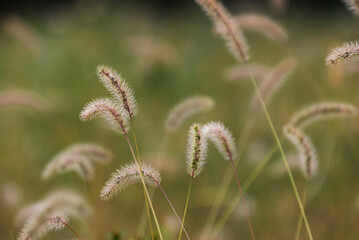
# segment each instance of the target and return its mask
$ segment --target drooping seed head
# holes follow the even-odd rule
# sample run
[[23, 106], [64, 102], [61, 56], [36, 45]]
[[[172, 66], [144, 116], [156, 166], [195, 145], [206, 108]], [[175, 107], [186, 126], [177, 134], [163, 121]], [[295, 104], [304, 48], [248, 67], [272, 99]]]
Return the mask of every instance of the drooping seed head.
[[288, 41], [288, 37], [286, 32], [283, 27], [270, 18], [260, 14], [250, 13], [248, 14], [244, 14], [234, 17], [234, 20], [237, 27], [242, 30], [251, 30], [262, 34], [271, 40], [280, 43], [285, 43]]
[[0, 187], [0, 201], [2, 202], [3, 206], [10, 208], [15, 208], [19, 206], [23, 200], [23, 191], [21, 187], [15, 183], [13, 182], [4, 182]]
[[93, 143], [80, 143], [73, 145], [63, 151], [62, 154], [70, 154], [79, 155], [83, 156], [87, 158], [91, 161], [97, 162], [98, 163], [109, 164], [113, 161], [113, 157], [110, 151], [103, 147], [103, 146]]
[[328, 66], [332, 66], [339, 63], [343, 61], [347, 61], [356, 60], [359, 58], [359, 41], [354, 41], [356, 42], [347, 42], [340, 46], [333, 49], [326, 59], [326, 65]]
[[208, 111], [214, 108], [215, 104], [214, 100], [212, 98], [201, 96], [197, 97], [193, 97], [188, 99], [181, 102], [176, 106], [173, 109], [169, 114], [165, 123], [165, 128], [168, 133], [174, 133], [185, 120], [193, 115], [197, 113]]
[[315, 149], [312, 143], [310, 138], [301, 130], [291, 125], [286, 125], [283, 129], [285, 135], [288, 139], [296, 148], [299, 154], [300, 161], [303, 172], [307, 179], [311, 178], [316, 172], [317, 170], [317, 158]]
[[349, 10], [352, 11], [352, 12], [357, 18], [359, 15], [359, 1], [357, 0], [343, 0]]
[[251, 72], [256, 79], [257, 80], [262, 80], [270, 71], [270, 67], [263, 64], [257, 63], [249, 63], [251, 64], [243, 65], [239, 65], [233, 66], [226, 68], [224, 72], [224, 76], [228, 81], [232, 82], [236, 80], [245, 79], [249, 79], [251, 76]]
[[212, 122], [205, 124], [202, 128], [203, 133], [208, 139], [209, 140], [214, 143], [216, 147], [223, 157], [228, 160], [233, 160], [237, 157], [237, 152], [234, 139], [230, 131], [220, 122]]
[[[141, 179], [139, 167], [135, 164], [126, 165], [112, 174], [112, 176], [106, 183], [101, 192], [101, 199], [107, 200], [114, 196], [116, 193], [121, 191], [127, 187], [133, 184], [141, 182]], [[141, 164], [142, 175], [145, 183], [151, 186], [157, 186], [161, 183], [161, 178], [160, 174], [156, 169], [151, 166], [147, 164]]]
[[15, 223], [17, 227], [21, 225], [35, 215], [40, 216], [45, 216], [55, 211], [65, 210], [70, 215], [78, 218], [85, 219], [91, 214], [92, 210], [90, 206], [86, 200], [82, 196], [75, 192], [71, 190], [65, 189], [59, 189], [53, 191], [40, 200], [34, 203], [27, 205], [20, 209], [15, 218]]
[[229, 50], [236, 59], [244, 62], [248, 61], [249, 57], [248, 50], [248, 46], [242, 32], [238, 30], [232, 16], [224, 6], [219, 2], [215, 0], [195, 0], [202, 8], [210, 18], [213, 23], [217, 33], [224, 39]]
[[207, 155], [207, 137], [203, 134], [201, 125], [197, 123], [194, 123], [190, 128], [188, 133], [187, 152], [187, 170], [191, 177], [193, 178], [199, 175], [201, 172], [205, 163], [205, 162]]
[[101, 117], [107, 120], [113, 130], [122, 134], [126, 131], [127, 133], [128, 129], [127, 122], [128, 118], [122, 107], [114, 103], [111, 99], [105, 98], [99, 98], [101, 99], [96, 99], [87, 104], [81, 112], [80, 115], [80, 119], [84, 121], [91, 120], [97, 117]]
[[85, 180], [91, 180], [93, 177], [93, 167], [90, 161], [85, 157], [80, 155], [70, 154], [61, 154], [50, 161], [43, 171], [42, 174], [43, 179], [48, 179], [58, 173], [64, 173], [70, 171], [75, 171], [79, 176]]
[[40, 113], [45, 112], [49, 109], [49, 107], [45, 100], [45, 99], [34, 93], [29, 91], [18, 89], [7, 89], [0, 92], [0, 109], [4, 108], [17, 107], [23, 107], [23, 108], [32, 110]]
[[[297, 65], [297, 60], [293, 58], [287, 58], [282, 61], [266, 75], [262, 82], [260, 83], [259, 88], [260, 94], [266, 104], [270, 104], [269, 103], [271, 99], [280, 88], [284, 82], [288, 79], [289, 74], [293, 72]], [[257, 112], [261, 105], [258, 96], [254, 95], [252, 99], [251, 106], [252, 111]]]
[[46, 236], [49, 232], [53, 231], [57, 231], [62, 229], [68, 224], [69, 220], [69, 218], [66, 212], [58, 212], [56, 211], [46, 216], [36, 215], [29, 219], [22, 230], [18, 238], [16, 239], [21, 240], [37, 240], [42, 238]]
[[97, 73], [99, 78], [105, 87], [112, 95], [125, 110], [131, 120], [133, 116], [137, 115], [138, 109], [137, 103], [132, 90], [129, 85], [122, 76], [112, 69], [106, 66], [101, 65], [97, 67]]
[[347, 103], [341, 102], [320, 102], [306, 107], [294, 114], [292, 118], [289, 123], [293, 126], [297, 128], [304, 128], [318, 121], [335, 118], [343, 118], [352, 117], [357, 114], [357, 108], [353, 105]]

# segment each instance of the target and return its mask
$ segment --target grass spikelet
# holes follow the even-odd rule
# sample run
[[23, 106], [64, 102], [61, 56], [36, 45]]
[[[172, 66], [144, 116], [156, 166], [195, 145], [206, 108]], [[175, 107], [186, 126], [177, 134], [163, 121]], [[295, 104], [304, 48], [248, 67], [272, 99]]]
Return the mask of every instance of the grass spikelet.
[[187, 154], [187, 170], [188, 172], [191, 176], [193, 178], [199, 175], [201, 172], [205, 163], [205, 162], [207, 155], [207, 139], [205, 135], [203, 134], [201, 125], [197, 123], [194, 123], [190, 128], [188, 133]]
[[42, 238], [46, 236], [49, 232], [54, 231], [62, 230], [65, 226], [66, 227], [69, 221], [69, 218], [67, 214], [62, 212], [55, 212], [45, 217], [41, 217], [38, 215], [33, 216], [25, 225], [20, 234], [18, 238], [18, 240], [37, 240]]
[[214, 108], [215, 104], [214, 100], [212, 98], [201, 96], [197, 97], [193, 97], [188, 99], [181, 102], [176, 106], [173, 109], [169, 114], [165, 123], [165, 128], [168, 133], [174, 133], [185, 120], [196, 113], [208, 111]]
[[[268, 104], [271, 99], [280, 88], [285, 81], [288, 77], [291, 72], [293, 72], [297, 65], [297, 60], [293, 58], [286, 58], [270, 71], [260, 84], [259, 88], [260, 94], [263, 98], [264, 102]], [[261, 106], [259, 99], [256, 95], [252, 97], [251, 107], [252, 111], [257, 112]]]
[[2, 108], [17, 107], [23, 107], [38, 112], [46, 112], [48, 109], [48, 105], [44, 99], [36, 94], [32, 92], [25, 90], [19, 89], [13, 88], [15, 89], [7, 89], [0, 92], [0, 109]]
[[20, 186], [13, 182], [4, 182], [1, 187], [1, 194], [0, 192], [1, 198], [1, 202], [2, 202], [4, 206], [12, 208], [18, 207], [20, 205], [23, 200], [23, 192]]
[[97, 73], [99, 78], [105, 87], [121, 105], [125, 110], [131, 120], [133, 116], [137, 115], [138, 109], [137, 103], [132, 90], [129, 85], [122, 76], [112, 69], [108, 67], [102, 65], [97, 67]]
[[358, 41], [355, 41], [351, 42], [347, 42], [336, 48], [332, 49], [331, 53], [327, 56], [325, 60], [327, 66], [332, 66], [339, 63], [343, 61], [348, 61], [355, 60], [359, 58], [359, 43]]
[[297, 128], [304, 128], [318, 121], [335, 118], [341, 118], [352, 117], [357, 114], [357, 108], [353, 105], [347, 103], [341, 102], [318, 102], [320, 103], [313, 104], [304, 108], [296, 113], [294, 115], [290, 121], [291, 125]]
[[238, 28], [242, 30], [251, 30], [262, 34], [272, 41], [280, 43], [285, 43], [288, 41], [288, 37], [286, 32], [283, 27], [270, 18], [260, 14], [250, 13], [248, 14], [244, 14], [234, 17], [234, 20]]
[[285, 135], [296, 148], [299, 154], [300, 161], [302, 169], [306, 178], [310, 178], [316, 173], [317, 167], [317, 158], [315, 149], [312, 143], [310, 138], [301, 130], [291, 125], [288, 125], [283, 128], [283, 131]]
[[35, 215], [40, 215], [44, 216], [54, 211], [66, 210], [67, 213], [72, 216], [83, 219], [87, 217], [91, 214], [92, 210], [90, 206], [86, 200], [82, 196], [75, 192], [71, 190], [65, 189], [59, 189], [53, 191], [37, 202], [27, 205], [20, 209], [15, 218], [15, 225], [19, 226]]
[[249, 57], [248, 52], [248, 46], [244, 37], [241, 31], [237, 29], [236, 25], [231, 15], [223, 5], [219, 2], [215, 0], [196, 0], [197, 4], [198, 3], [211, 19], [213, 23], [217, 33], [224, 39], [229, 50], [237, 60], [244, 62], [248, 61]]
[[128, 129], [127, 124], [128, 119], [127, 114], [124, 113], [124, 110], [110, 99], [108, 98], [99, 98], [101, 99], [96, 99], [87, 104], [81, 112], [80, 115], [80, 119], [84, 121], [91, 120], [97, 117], [101, 117], [107, 120], [113, 130], [122, 134]]
[[[127, 187], [133, 184], [141, 182], [141, 178], [139, 168], [136, 164], [129, 164], [117, 170], [107, 182], [103, 188], [101, 192], [101, 199], [106, 200], [110, 199], [116, 193], [121, 191]], [[151, 166], [147, 164], [141, 164], [141, 168], [143, 175], [144, 181], [151, 186], [157, 186], [156, 180], [159, 184], [161, 182], [161, 178], [160, 174], [156, 169]]]
[[80, 155], [70, 154], [62, 154], [50, 161], [43, 171], [42, 174], [43, 179], [47, 180], [48, 179], [58, 173], [62, 173], [70, 171], [75, 171], [82, 178], [87, 181], [92, 179], [93, 177], [93, 167], [90, 161], [85, 157]]
[[96, 162], [105, 164], [109, 164], [113, 161], [113, 157], [110, 151], [105, 148], [104, 147], [94, 143], [80, 143], [72, 146], [65, 150], [64, 151], [63, 153], [67, 153], [71, 154], [80, 155], [86, 157], [90, 160]]
[[250, 63], [252, 64], [243, 65], [239, 65], [233, 66], [226, 68], [224, 72], [224, 76], [228, 81], [232, 82], [236, 80], [243, 79], [250, 79], [251, 75], [249, 74], [252, 72], [255, 78], [260, 80], [264, 78], [270, 71], [270, 67], [263, 64], [257, 63]]
[[349, 10], [357, 17], [359, 16], [359, 1], [357, 0], [343, 0], [343, 1]]
[[223, 157], [227, 160], [231, 160], [235, 159], [237, 155], [237, 151], [235, 146], [235, 142], [233, 137], [230, 131], [220, 122], [212, 122], [205, 124], [202, 129], [203, 135], [209, 138], [207, 139], [214, 143], [216, 147]]

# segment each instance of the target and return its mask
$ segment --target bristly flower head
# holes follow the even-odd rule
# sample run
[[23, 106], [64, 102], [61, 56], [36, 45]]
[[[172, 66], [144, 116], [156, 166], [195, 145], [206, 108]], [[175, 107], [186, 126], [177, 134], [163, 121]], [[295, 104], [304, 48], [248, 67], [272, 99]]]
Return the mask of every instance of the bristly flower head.
[[[271, 99], [280, 88], [287, 78], [288, 78], [289, 74], [293, 72], [297, 65], [297, 60], [293, 58], [287, 58], [282, 61], [268, 73], [260, 84], [259, 87], [260, 94], [263, 98], [264, 102], [268, 104]], [[251, 106], [252, 111], [258, 111], [260, 104], [259, 98], [255, 94], [252, 99]]]
[[229, 160], [233, 160], [237, 157], [237, 152], [234, 139], [230, 131], [220, 122], [211, 122], [206, 124], [205, 124], [202, 129], [203, 134], [211, 141], [213, 142], [218, 150], [225, 159]]
[[79, 174], [79, 176], [85, 180], [91, 180], [93, 177], [93, 167], [90, 161], [85, 157], [80, 155], [70, 154], [62, 154], [52, 159], [45, 168], [42, 174], [43, 179], [47, 179], [51, 177], [57, 173], [62, 173], [70, 171], [74, 171]]
[[205, 162], [207, 155], [207, 137], [203, 134], [201, 125], [197, 123], [194, 123], [190, 128], [188, 133], [187, 154], [187, 170], [188, 172], [191, 176], [193, 178], [199, 175], [201, 172], [205, 163]]
[[196, 0], [196, 1], [208, 15], [212, 21], [214, 25], [216, 30], [225, 41], [229, 50], [237, 60], [247, 62], [249, 58], [248, 51], [248, 46], [242, 32], [238, 30], [232, 16], [223, 5], [219, 2], [215, 0]]
[[326, 59], [326, 65], [328, 66], [332, 66], [340, 62], [344, 61], [357, 60], [359, 57], [359, 41], [354, 41], [356, 42], [347, 42], [340, 46], [333, 49]]
[[359, 1], [357, 0], [343, 0], [349, 10], [352, 11], [352, 12], [357, 18], [359, 15]]
[[84, 121], [91, 120], [97, 117], [101, 117], [107, 120], [114, 130], [122, 134], [128, 131], [127, 120], [128, 122], [128, 114], [124, 113], [123, 108], [114, 103], [111, 99], [105, 98], [101, 98], [92, 101], [86, 105], [80, 114], [80, 119]]
[[97, 73], [99, 78], [103, 84], [106, 88], [124, 109], [130, 119], [138, 113], [138, 108], [137, 103], [131, 88], [122, 76], [112, 69], [108, 67], [102, 65], [97, 67]]
[[169, 114], [166, 121], [165, 126], [166, 131], [169, 133], [174, 133], [183, 122], [188, 118], [196, 113], [208, 111], [214, 108], [215, 103], [213, 99], [208, 97], [200, 96], [198, 97], [193, 97], [188, 99], [181, 102], [176, 106], [173, 109]]
[[79, 155], [83, 156], [87, 158], [91, 161], [104, 164], [109, 164], [112, 162], [113, 158], [111, 152], [102, 146], [94, 143], [78, 143], [76, 144], [71, 146], [60, 153], [63, 154], [68, 154]]
[[341, 102], [318, 102], [320, 103], [313, 104], [304, 108], [296, 113], [294, 115], [290, 121], [290, 124], [298, 128], [304, 128], [318, 121], [326, 119], [339, 118], [352, 117], [357, 114], [357, 108], [353, 105], [347, 103]]
[[234, 20], [238, 28], [239, 28], [243, 30], [250, 30], [255, 31], [262, 34], [271, 40], [272, 40], [279, 43], [284, 43], [288, 41], [288, 37], [286, 32], [283, 27], [270, 18], [260, 14], [251, 13], [247, 14], [243, 14], [235, 17]]
[[[139, 166], [135, 164], [129, 164], [117, 170], [107, 182], [103, 188], [101, 192], [101, 199], [106, 200], [110, 199], [114, 194], [121, 191], [130, 185], [141, 182], [141, 178], [140, 173]], [[151, 166], [147, 164], [141, 164], [141, 168], [143, 176], [145, 182], [151, 186], [157, 186], [161, 183], [161, 178], [160, 173], [156, 169]]]
[[286, 125], [283, 129], [285, 135], [291, 142], [296, 148], [299, 154], [302, 169], [307, 179], [311, 178], [316, 172], [317, 168], [317, 158], [315, 149], [312, 143], [310, 138], [301, 130], [291, 125]]
[[31, 218], [25, 225], [20, 234], [18, 238], [18, 240], [37, 240], [42, 238], [46, 236], [49, 232], [53, 231], [57, 231], [62, 229], [68, 224], [69, 220], [67, 213], [63, 212], [54, 212], [46, 216], [42, 216], [36, 215]]

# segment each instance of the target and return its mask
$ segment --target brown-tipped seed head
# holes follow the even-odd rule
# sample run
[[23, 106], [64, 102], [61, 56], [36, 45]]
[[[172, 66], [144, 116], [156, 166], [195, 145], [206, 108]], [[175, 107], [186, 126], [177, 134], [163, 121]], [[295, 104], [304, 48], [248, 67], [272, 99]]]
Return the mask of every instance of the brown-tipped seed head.
[[[280, 88], [284, 82], [288, 79], [289, 74], [293, 72], [297, 65], [297, 60], [293, 58], [287, 58], [282, 61], [268, 73], [260, 84], [259, 87], [260, 94], [267, 105], [275, 94]], [[252, 99], [251, 105], [251, 109], [255, 112], [259, 110], [260, 106], [260, 101], [257, 95], [254, 95]]]
[[132, 90], [129, 85], [122, 76], [112, 69], [106, 66], [101, 65], [97, 67], [97, 73], [99, 78], [105, 87], [113, 96], [124, 109], [130, 119], [138, 113], [138, 108], [137, 103]]
[[326, 57], [326, 65], [328, 66], [332, 66], [339, 63], [343, 61], [347, 61], [356, 60], [359, 58], [359, 41], [354, 41], [356, 42], [347, 42], [340, 46], [333, 49], [330, 54]]
[[105, 98], [99, 98], [101, 99], [96, 99], [87, 104], [83, 109], [80, 114], [80, 119], [84, 121], [91, 120], [97, 117], [101, 117], [107, 120], [113, 130], [122, 134], [126, 131], [127, 133], [128, 129], [127, 123], [128, 121], [128, 114], [125, 113], [123, 108], [115, 103], [111, 99]]
[[53, 213], [49, 214], [46, 216], [36, 215], [29, 219], [22, 230], [17, 240], [37, 240], [42, 238], [46, 236], [49, 232], [53, 231], [57, 231], [62, 229], [68, 224], [69, 220], [69, 218], [66, 212], [60, 212], [54, 211]]
[[359, 15], [359, 1], [357, 0], [343, 0], [343, 1], [346, 5], [349, 10], [352, 11], [352, 12], [357, 18]]
[[[106, 183], [101, 192], [101, 199], [107, 200], [114, 196], [114, 194], [121, 191], [125, 188], [133, 184], [141, 182], [141, 178], [140, 173], [139, 166], [135, 164], [126, 165], [112, 174], [112, 176]], [[160, 174], [156, 169], [151, 166], [147, 164], [141, 164], [142, 175], [145, 182], [151, 186], [157, 186], [161, 183], [161, 178]]]
[[280, 43], [285, 43], [288, 41], [288, 37], [286, 32], [283, 27], [270, 18], [260, 14], [250, 13], [248, 14], [243, 14], [235, 17], [234, 20], [236, 24], [237, 27], [243, 30], [250, 30], [255, 31], [262, 34], [271, 40]]
[[292, 118], [289, 123], [295, 127], [300, 128], [304, 128], [318, 121], [335, 118], [339, 118], [354, 117], [357, 113], [357, 108], [353, 105], [347, 103], [341, 102], [320, 102], [306, 107], [294, 114]]
[[300, 162], [303, 172], [307, 179], [311, 178], [316, 172], [317, 170], [317, 158], [315, 149], [312, 143], [310, 138], [301, 130], [291, 125], [286, 125], [283, 129], [283, 131], [285, 135], [288, 139], [296, 148], [299, 154]]
[[224, 39], [229, 50], [236, 59], [240, 61], [247, 62], [249, 59], [248, 48], [249, 48], [243, 35], [241, 31], [238, 30], [232, 16], [223, 5], [219, 2], [215, 0], [195, 0], [202, 8], [207, 14], [209, 16], [213, 23], [217, 33]]
[[207, 137], [203, 134], [201, 125], [197, 123], [194, 123], [190, 128], [188, 133], [187, 152], [187, 170], [191, 177], [195, 177], [199, 175], [201, 172], [205, 163], [205, 162], [207, 155]]
[[228, 160], [232, 160], [236, 158], [237, 154], [237, 152], [234, 139], [230, 131], [220, 122], [212, 122], [205, 124], [202, 129], [203, 134], [212, 142], [213, 142], [218, 150], [224, 158]]
[[173, 108], [173, 109], [169, 114], [165, 123], [165, 128], [168, 133], [174, 133], [185, 120], [196, 113], [208, 111], [214, 108], [215, 104], [214, 100], [212, 98], [200, 96], [198, 97], [193, 97], [188, 99], [181, 102]]

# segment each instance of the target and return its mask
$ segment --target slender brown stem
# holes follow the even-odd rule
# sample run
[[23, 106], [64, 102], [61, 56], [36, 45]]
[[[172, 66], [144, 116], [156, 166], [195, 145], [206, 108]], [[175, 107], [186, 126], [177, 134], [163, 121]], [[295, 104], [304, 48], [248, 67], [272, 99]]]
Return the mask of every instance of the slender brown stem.
[[246, 214], [249, 227], [251, 234], [251, 236], [252, 240], [253, 240], [257, 239], [255, 237], [253, 228], [251, 220], [247, 206], [242, 189], [238, 175], [236, 171], [235, 165], [232, 158], [230, 158], [230, 161], [232, 165], [236, 181], [240, 192], [244, 209]]
[[64, 221], [60, 220], [60, 222], [64, 225], [75, 235], [78, 240], [82, 240], [80, 238], [74, 230]]

